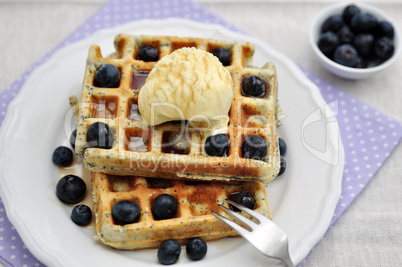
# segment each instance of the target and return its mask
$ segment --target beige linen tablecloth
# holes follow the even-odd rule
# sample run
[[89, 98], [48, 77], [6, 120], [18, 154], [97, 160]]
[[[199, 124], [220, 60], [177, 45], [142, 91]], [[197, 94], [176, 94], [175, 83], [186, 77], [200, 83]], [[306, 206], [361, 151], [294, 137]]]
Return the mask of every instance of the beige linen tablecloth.
[[[308, 31], [310, 23], [317, 12], [335, 1], [269, 1], [223, 0], [219, 1], [201, 0], [202, 4], [244, 31], [264, 41], [277, 50], [287, 55], [298, 64], [339, 87], [345, 91], [388, 115], [402, 121], [402, 56], [388, 71], [362, 81], [349, 81], [335, 77], [322, 68], [313, 54], [308, 41]], [[303, 266], [402, 266], [402, 145], [399, 145], [391, 156], [353, 204], [349, 208], [313, 251]], [[14, 1], [0, 0], [0, 61], [2, 66], [0, 73], [0, 93], [29, 67], [47, 53], [101, 7], [105, 1], [97, 0], [80, 0]], [[402, 1], [373, 1], [366, 1], [380, 8], [394, 19], [398, 27], [402, 30]]]

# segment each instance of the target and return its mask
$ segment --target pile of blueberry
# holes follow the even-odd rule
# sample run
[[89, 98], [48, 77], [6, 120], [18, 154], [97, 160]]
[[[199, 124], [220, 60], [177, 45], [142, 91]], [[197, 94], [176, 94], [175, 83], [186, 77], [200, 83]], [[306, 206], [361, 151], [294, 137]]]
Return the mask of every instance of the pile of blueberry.
[[[159, 262], [165, 265], [169, 265], [177, 262], [180, 256], [181, 252], [181, 246], [177, 241], [172, 239], [168, 239], [163, 242], [159, 247], [157, 255]], [[201, 239], [196, 237], [191, 239], [186, 246], [186, 251], [188, 256], [191, 260], [196, 261], [201, 260], [206, 255], [207, 251], [207, 244]], [[234, 193], [231, 197], [233, 201], [251, 209], [256, 209], [256, 204], [255, 200], [250, 192], [244, 191]], [[156, 210], [160, 210], [157, 212], [166, 212], [166, 210], [175, 209], [174, 205], [176, 204], [174, 198], [170, 199], [163, 200], [163, 202], [158, 201], [158, 205], [155, 205], [155, 202], [157, 202], [157, 198], [162, 196], [164, 198], [170, 197], [169, 195], [163, 194], [155, 199], [152, 206], [151, 210], [155, 219]], [[162, 218], [163, 219], [174, 218], [174, 213]], [[169, 203], [170, 207], [161, 205], [165, 201]], [[241, 211], [236, 208], [232, 206], [230, 208], [235, 211]]]
[[[178, 241], [173, 239], [169, 239], [162, 242], [162, 243], [158, 249], [157, 256], [160, 263], [164, 265], [168, 265], [176, 263], [179, 259], [181, 252], [181, 247]], [[190, 239], [186, 246], [187, 255], [191, 260], [196, 261], [200, 260], [206, 256], [207, 250], [207, 244], [200, 238], [196, 237], [191, 239]]]
[[[151, 45], [145, 45], [140, 48], [138, 55], [138, 59], [146, 62], [157, 61], [159, 60], [159, 52], [157, 48]], [[223, 66], [227, 66], [230, 65], [231, 59], [230, 51], [225, 48], [221, 47], [218, 47], [211, 51], [211, 53], [219, 59]]]
[[[100, 66], [96, 71], [94, 79], [94, 85], [98, 87], [107, 88], [115, 88], [119, 87], [121, 78], [121, 73], [119, 69], [115, 66], [111, 64], [106, 64]], [[149, 45], [145, 45], [140, 48], [138, 55], [138, 59], [146, 62], [155, 61], [159, 61], [159, 52], [157, 48], [153, 46]]]
[[[260, 136], [256, 135], [252, 135], [246, 137], [243, 142], [242, 147], [242, 157], [248, 159], [261, 160], [263, 161], [267, 154], [268, 150], [268, 145], [265, 140]], [[227, 156], [227, 153], [229, 145], [229, 137], [225, 134], [218, 134], [216, 135], [210, 136], [206, 139], [205, 146], [205, 152], [210, 156], [215, 156], [220, 157]], [[286, 169], [286, 160], [285, 156], [287, 151], [287, 146], [285, 141], [281, 138], [279, 138], [280, 162], [280, 170], [278, 176], [282, 175]]]
[[[256, 135], [247, 136], [244, 141], [242, 147], [242, 152], [243, 158], [253, 159], [258, 160], [264, 160], [267, 154], [268, 146], [265, 140], [261, 137]], [[227, 153], [229, 145], [229, 137], [225, 134], [218, 134], [216, 135], [210, 136], [206, 139], [205, 146], [205, 152], [210, 156], [215, 156], [220, 157], [227, 156]]]
[[[142, 60], [146, 62], [157, 61], [159, 60], [159, 50], [155, 47], [151, 45], [144, 45], [139, 49], [138, 58], [140, 60]], [[217, 47], [211, 51], [212, 54], [217, 57], [224, 67], [230, 65], [231, 61], [231, 57], [230, 52], [228, 49], [221, 47]]]
[[[115, 203], [112, 208], [112, 217], [115, 224], [122, 225], [137, 223], [140, 219], [141, 209], [135, 201], [127, 200], [122, 200]], [[168, 194], [161, 194], [156, 197], [152, 203], [151, 210], [153, 216], [155, 220], [162, 220], [174, 218], [177, 213], [178, 204], [176, 199], [172, 196]], [[157, 255], [159, 262], [165, 265], [169, 265], [177, 262], [181, 253], [181, 247], [177, 240], [170, 239], [163, 241], [158, 250]], [[207, 245], [201, 238], [193, 238], [187, 243], [186, 248], [187, 254], [190, 259], [195, 261], [200, 260], [207, 254]]]
[[390, 58], [394, 52], [394, 45], [393, 41], [394, 33], [394, 28], [388, 21], [379, 21], [376, 17], [371, 14], [362, 12], [356, 5], [348, 5], [341, 14], [329, 16], [324, 22], [321, 28], [321, 34], [318, 41], [318, 47], [328, 58], [344, 66], [356, 68], [365, 68], [378, 65]]
[[[112, 217], [115, 224], [122, 225], [130, 224], [135, 223], [139, 221], [141, 212], [141, 208], [134, 201], [128, 200], [122, 200], [117, 202], [113, 205], [112, 212]], [[152, 214], [155, 220], [161, 220], [170, 219], [175, 217], [177, 212], [177, 202], [175, 198], [170, 195], [166, 194], [162, 194], [157, 196], [153, 202], [151, 208]]]
[[[84, 181], [79, 177], [75, 175], [66, 175], [59, 180], [56, 186], [56, 194], [59, 199], [64, 203], [69, 204], [76, 204], [80, 202], [84, 197], [86, 192], [86, 185]], [[67, 167], [71, 165], [74, 159], [74, 154], [72, 150], [68, 147], [64, 146], [58, 146], [53, 152], [52, 156], [52, 160], [54, 164], [60, 167]], [[92, 213], [91, 209], [87, 206], [82, 204], [77, 204], [73, 209], [71, 213], [71, 218], [73, 222], [80, 226], [84, 226], [90, 223], [92, 218]], [[76, 130], [74, 130], [70, 136], [70, 143], [73, 148], [75, 148]]]
[[[80, 177], [73, 175], [67, 175], [62, 178], [58, 181], [56, 188], [56, 194], [59, 199], [63, 202], [67, 204], [75, 204], [79, 202], [84, 198], [86, 191], [86, 185], [84, 181]], [[90, 223], [92, 218], [92, 213], [91, 209], [87, 206], [83, 204], [77, 204], [73, 209], [71, 213], [71, 218], [73, 222], [80, 226], [84, 226]]]
[[[56, 195], [61, 201], [67, 204], [76, 204], [84, 198], [86, 191], [86, 184], [80, 177], [73, 175], [66, 175], [58, 181], [56, 188]], [[113, 144], [113, 132], [106, 123], [96, 122], [88, 127], [87, 134], [87, 140], [89, 147], [111, 148]], [[71, 165], [74, 159], [74, 153], [69, 147], [63, 146], [59, 146], [53, 151], [52, 160], [54, 164], [60, 167], [67, 167]], [[77, 225], [83, 226], [89, 224], [92, 219], [92, 211], [87, 205], [79, 204], [72, 209], [71, 218]], [[75, 148], [75, 143], [77, 132], [75, 129], [71, 134], [69, 140], [72, 148]]]
[[[262, 137], [255, 135], [247, 136], [244, 141], [242, 147], [242, 152], [243, 158], [254, 159], [259, 160], [263, 160], [267, 154], [268, 146], [264, 139]], [[205, 145], [205, 149], [206, 153], [210, 156], [219, 156], [217, 157], [227, 156], [227, 153], [229, 145], [229, 137], [225, 134], [216, 134], [218, 135], [209, 136], [206, 140]]]

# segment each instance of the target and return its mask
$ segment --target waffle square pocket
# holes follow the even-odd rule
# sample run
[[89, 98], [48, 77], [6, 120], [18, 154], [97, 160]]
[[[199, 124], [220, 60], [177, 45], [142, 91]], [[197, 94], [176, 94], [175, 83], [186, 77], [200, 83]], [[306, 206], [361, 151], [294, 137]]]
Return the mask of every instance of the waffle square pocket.
[[[210, 241], [229, 236], [238, 236], [236, 232], [212, 214], [212, 211], [224, 214], [218, 205], [229, 206], [224, 199], [230, 199], [237, 194], [244, 192], [250, 193], [255, 200], [255, 211], [271, 219], [265, 183], [246, 181], [234, 183], [206, 182], [200, 182], [155, 178], [151, 178], [128, 176], [118, 176], [92, 172], [92, 179], [94, 210], [96, 217], [96, 227], [97, 235], [102, 242], [109, 246], [119, 249], [134, 250], [148, 248], [157, 248], [165, 239], [175, 239], [184, 245], [191, 237], [199, 237], [206, 241]], [[139, 220], [133, 223], [122, 225], [115, 222], [112, 215], [112, 209], [115, 203], [125, 200], [135, 202], [141, 210]], [[160, 220], [154, 218], [151, 208], [155, 198], [162, 194], [167, 194], [173, 197], [178, 203], [177, 213], [173, 218]]]
[[[260, 68], [252, 66], [254, 47], [250, 43], [199, 38], [164, 36], [135, 36], [120, 34], [115, 39], [116, 52], [106, 57], [102, 56], [100, 48], [94, 44], [89, 50], [80, 106], [76, 145], [76, 153], [83, 157], [84, 166], [94, 172], [100, 172], [113, 175], [129, 175], [175, 179], [186, 179], [210, 181], [252, 181], [269, 182], [277, 176], [280, 168], [280, 159], [278, 143], [277, 128], [280, 124], [276, 70], [273, 63], [268, 63]], [[229, 60], [225, 68], [229, 71], [233, 85], [233, 96], [228, 115], [227, 135], [229, 143], [225, 156], [209, 156], [205, 150], [205, 142], [208, 137], [202, 128], [193, 127], [185, 120], [167, 122], [151, 126], [144, 121], [138, 107], [138, 100], [141, 88], [146, 81], [148, 74], [162, 58], [184, 47], [192, 47], [209, 52], [222, 48], [229, 52]], [[92, 124], [100, 122], [106, 124], [113, 135], [110, 147], [92, 147], [88, 139], [88, 129]], [[120, 74], [120, 78], [118, 82], [109, 87], [100, 87], [95, 81], [95, 76], [100, 67], [107, 64], [114, 65]], [[266, 153], [263, 158], [248, 157], [245, 152], [244, 143], [248, 136], [257, 136], [266, 142]], [[257, 77], [264, 85], [265, 90], [263, 94], [251, 97], [245, 88], [248, 77]], [[151, 51], [145, 57], [141, 54], [144, 49]]]

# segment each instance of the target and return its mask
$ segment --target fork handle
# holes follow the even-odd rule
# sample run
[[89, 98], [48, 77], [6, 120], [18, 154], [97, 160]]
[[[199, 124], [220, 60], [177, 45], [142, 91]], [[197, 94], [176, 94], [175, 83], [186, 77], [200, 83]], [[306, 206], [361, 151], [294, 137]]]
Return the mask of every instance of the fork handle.
[[289, 256], [285, 257], [284, 257], [281, 259], [284, 264], [288, 267], [295, 267], [295, 266]]

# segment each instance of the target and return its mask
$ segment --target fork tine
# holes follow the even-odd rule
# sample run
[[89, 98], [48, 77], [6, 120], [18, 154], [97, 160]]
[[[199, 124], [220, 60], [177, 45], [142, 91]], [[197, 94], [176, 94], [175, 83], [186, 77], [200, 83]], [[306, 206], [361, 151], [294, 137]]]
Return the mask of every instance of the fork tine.
[[[264, 216], [242, 205], [229, 200], [225, 200], [230, 204], [244, 212], [253, 218], [259, 221], [259, 225], [253, 221], [245, 217], [239, 213], [233, 211], [222, 205], [217, 205], [222, 209], [252, 230], [250, 231], [233, 221], [213, 211], [212, 212], [216, 217], [222, 221], [255, 246], [260, 251], [267, 256], [281, 261], [289, 267], [293, 267], [294, 266], [290, 257], [288, 239], [285, 232], [272, 221]], [[249, 226], [253, 224], [253, 227]]]
[[264, 222], [268, 220], [271, 221], [266, 217], [264, 216], [259, 213], [252, 210], [246, 207], [228, 199], [226, 199], [227, 202], [239, 209], [243, 211], [255, 219], [257, 219], [260, 223]]
[[244, 228], [240, 226], [236, 223], [225, 217], [213, 211], [212, 212], [212, 213], [226, 224], [242, 236], [247, 239], [247, 237], [250, 232]]
[[219, 205], [219, 207], [229, 214], [234, 217], [242, 223], [246, 225], [246, 226], [252, 230], [253, 230], [253, 227], [259, 226], [256, 223], [250, 220], [239, 213], [231, 210], [222, 205]]

